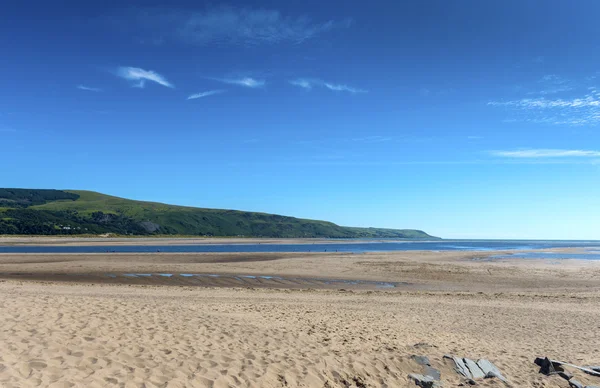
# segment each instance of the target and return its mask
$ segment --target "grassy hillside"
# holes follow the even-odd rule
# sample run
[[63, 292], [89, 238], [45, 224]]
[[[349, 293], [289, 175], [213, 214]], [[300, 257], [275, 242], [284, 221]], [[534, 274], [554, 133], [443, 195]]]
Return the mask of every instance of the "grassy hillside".
[[25, 189], [0, 189], [0, 234], [90, 234], [111, 233], [137, 235], [167, 234], [171, 235], [280, 237], [377, 238], [432, 238], [425, 233], [417, 230], [401, 230], [370, 228], [357, 228], [343, 227], [329, 222], [303, 219], [263, 213], [187, 207], [125, 199], [88, 191], [31, 190]]

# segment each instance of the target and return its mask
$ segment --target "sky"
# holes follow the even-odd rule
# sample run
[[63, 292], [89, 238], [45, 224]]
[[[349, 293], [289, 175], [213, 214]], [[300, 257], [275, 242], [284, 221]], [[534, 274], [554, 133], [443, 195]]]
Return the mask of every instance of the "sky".
[[92, 190], [122, 197], [202, 207], [258, 211], [331, 221], [342, 225], [421, 229], [444, 238], [600, 239], [600, 22], [600, 2], [589, 0], [573, 2], [551, 0], [459, 1], [227, 1], [161, 1], [24, 1], [3, 3], [0, 14], [0, 181], [2, 187], [47, 188]]

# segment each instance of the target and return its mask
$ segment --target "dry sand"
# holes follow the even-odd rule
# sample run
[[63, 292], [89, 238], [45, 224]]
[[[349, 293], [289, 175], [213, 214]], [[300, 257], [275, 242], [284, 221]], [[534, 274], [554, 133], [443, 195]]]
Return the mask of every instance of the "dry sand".
[[[0, 313], [0, 387], [115, 387], [414, 387], [407, 379], [408, 373], [421, 371], [410, 355], [427, 355], [441, 371], [445, 387], [454, 387], [463, 382], [442, 357], [446, 354], [492, 360], [515, 387], [569, 387], [562, 378], [540, 376], [532, 360], [537, 356], [547, 356], [581, 365], [600, 364], [600, 262], [573, 260], [508, 260], [496, 261], [472, 260], [481, 254], [458, 252], [395, 252], [358, 255], [342, 254], [187, 254], [0, 255]], [[390, 290], [315, 289], [309, 284], [297, 289], [158, 286], [134, 278], [129, 284], [113, 284], [102, 274], [127, 272], [170, 272], [275, 275], [325, 279], [329, 277], [410, 283]], [[575, 373], [584, 384], [600, 385], [600, 378]], [[7, 279], [14, 273], [34, 275], [38, 281]], [[501, 382], [491, 379], [479, 382], [479, 387], [505, 386]], [[70, 273], [72, 282], [56, 282], [54, 276]], [[95, 273], [94, 284], [80, 282]]]

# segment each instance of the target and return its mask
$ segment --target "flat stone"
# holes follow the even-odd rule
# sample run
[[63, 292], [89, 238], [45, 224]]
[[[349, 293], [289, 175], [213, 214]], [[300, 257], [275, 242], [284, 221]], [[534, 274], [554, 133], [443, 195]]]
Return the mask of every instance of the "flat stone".
[[411, 357], [417, 364], [425, 366], [431, 366], [430, 360], [429, 360], [427, 356], [422, 356], [412, 355]]
[[570, 387], [575, 388], [584, 388], [583, 384], [577, 380], [576, 379], [573, 379], [569, 380]]
[[426, 376], [419, 374], [409, 374], [409, 379], [410, 379], [418, 386], [424, 388], [438, 388], [442, 387], [441, 383], [438, 383], [440, 382], [434, 380], [431, 376]]
[[455, 364], [455, 368], [456, 372], [469, 379], [471, 379], [473, 376], [464, 362], [463, 359], [454, 356], [450, 356], [448, 357], [444, 356], [444, 357], [452, 359]]
[[441, 380], [441, 372], [437, 369], [434, 368], [430, 366], [425, 366], [424, 368], [424, 372], [426, 376], [429, 376], [433, 378], [437, 381]]
[[486, 378], [491, 378], [487, 376], [491, 376], [499, 379], [505, 382], [507, 381], [500, 371], [493, 363], [486, 359], [478, 359], [477, 364], [481, 370], [482, 370], [485, 375]]
[[477, 364], [476, 362], [470, 359], [466, 358], [464, 358], [464, 363], [467, 367], [469, 370], [471, 374], [473, 379], [483, 379], [486, 375], [482, 370]]

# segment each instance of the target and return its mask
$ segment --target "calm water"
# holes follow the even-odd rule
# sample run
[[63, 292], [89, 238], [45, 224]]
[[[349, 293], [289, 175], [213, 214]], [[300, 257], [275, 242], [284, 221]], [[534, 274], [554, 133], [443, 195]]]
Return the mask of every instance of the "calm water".
[[495, 255], [490, 257], [489, 259], [511, 259], [515, 258], [528, 259], [575, 259], [596, 260], [600, 260], [600, 251], [594, 251], [590, 250], [583, 253], [568, 253], [540, 252], [530, 252], [514, 254], [506, 255]]
[[344, 241], [333, 243], [297, 244], [234, 244], [212, 245], [176, 245], [154, 246], [31, 246], [0, 246], [0, 253], [101, 253], [105, 252], [130, 253], [169, 252], [177, 253], [188, 252], [208, 253], [213, 252], [249, 252], [350, 252], [355, 253], [393, 251], [408, 251], [417, 250], [440, 251], [446, 250], [455, 251], [487, 251], [559, 248], [584, 248], [595, 251], [596, 256], [600, 255], [600, 241], [553, 241], [531, 240], [457, 240], [396, 242], [392, 241], [376, 241], [370, 242], [365, 240], [356, 242]]

